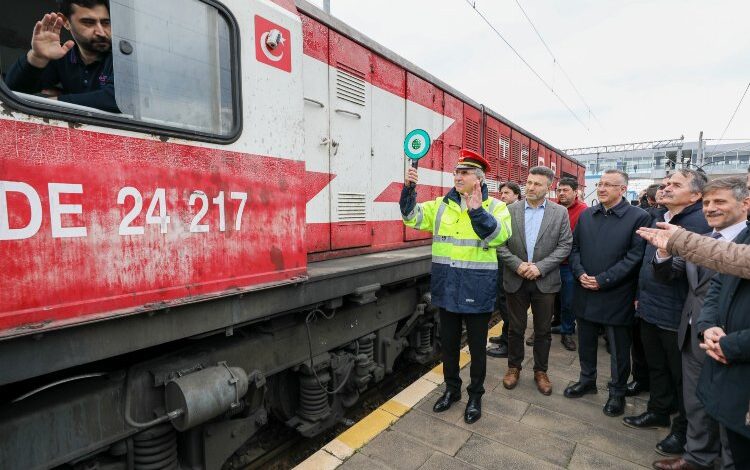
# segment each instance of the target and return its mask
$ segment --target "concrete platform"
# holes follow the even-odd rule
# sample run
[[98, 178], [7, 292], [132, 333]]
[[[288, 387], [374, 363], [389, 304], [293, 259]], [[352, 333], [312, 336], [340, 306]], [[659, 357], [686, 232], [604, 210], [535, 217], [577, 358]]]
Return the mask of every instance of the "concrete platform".
[[[507, 359], [488, 358], [488, 369], [483, 400], [483, 417], [470, 426], [463, 422], [466, 395], [448, 411], [437, 414], [432, 412], [432, 406], [444, 389], [440, 365], [332, 441], [296, 468], [301, 470], [346, 469], [544, 469], [549, 468], [594, 469], [606, 468], [623, 469], [650, 468], [652, 461], [663, 458], [654, 452], [655, 445], [669, 430], [635, 430], [622, 425], [622, 417], [610, 418], [601, 413], [607, 398], [606, 384], [609, 379], [609, 359], [602, 342], [599, 353], [599, 393], [578, 399], [568, 399], [563, 396], [564, 388], [579, 377], [577, 352], [569, 352], [562, 347], [558, 335], [553, 335], [548, 374], [553, 384], [552, 396], [544, 396], [537, 391], [533, 379], [533, 359], [530, 347], [526, 347], [526, 354], [519, 384], [514, 390], [506, 390], [500, 382], [507, 367]], [[627, 399], [626, 416], [645, 411], [647, 395]], [[465, 388], [469, 381], [467, 365], [471, 358], [465, 351], [462, 355], [462, 377]], [[490, 331], [492, 336], [498, 334], [499, 326]]]

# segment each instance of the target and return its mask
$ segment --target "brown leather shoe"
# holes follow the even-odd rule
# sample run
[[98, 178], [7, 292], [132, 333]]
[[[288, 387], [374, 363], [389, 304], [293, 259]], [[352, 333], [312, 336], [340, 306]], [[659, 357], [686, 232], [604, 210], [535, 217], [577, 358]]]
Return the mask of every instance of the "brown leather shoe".
[[552, 385], [546, 373], [542, 371], [534, 371], [534, 379], [536, 383], [538, 389], [541, 394], [548, 396], [552, 393]]
[[503, 386], [507, 389], [511, 389], [515, 388], [518, 382], [520, 374], [520, 369], [511, 367], [506, 371], [503, 381]]
[[652, 465], [655, 469], [662, 470], [699, 470], [702, 468], [692, 464], [680, 457], [654, 461]]

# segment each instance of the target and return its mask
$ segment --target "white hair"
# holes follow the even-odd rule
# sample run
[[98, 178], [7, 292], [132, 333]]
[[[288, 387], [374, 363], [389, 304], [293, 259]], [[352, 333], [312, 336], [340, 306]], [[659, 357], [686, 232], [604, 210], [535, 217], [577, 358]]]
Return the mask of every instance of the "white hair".
[[484, 171], [480, 168], [476, 168], [475, 171], [476, 176], [479, 178], [481, 184], [485, 182], [485, 175]]

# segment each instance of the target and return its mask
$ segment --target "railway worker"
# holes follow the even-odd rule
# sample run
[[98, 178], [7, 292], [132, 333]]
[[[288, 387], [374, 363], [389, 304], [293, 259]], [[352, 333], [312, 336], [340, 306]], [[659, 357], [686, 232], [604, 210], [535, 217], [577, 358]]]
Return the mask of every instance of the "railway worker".
[[[62, 0], [60, 13], [47, 13], [34, 25], [31, 42], [31, 49], [10, 68], [5, 78], [6, 85], [12, 90], [25, 93], [38, 94], [50, 99], [100, 109], [105, 111], [120, 113], [115, 100], [109, 5], [108, 0]], [[61, 44], [61, 31], [63, 27], [70, 32], [73, 39]]]
[[[496, 306], [503, 324], [502, 326], [501, 335], [490, 337], [489, 342], [498, 345], [487, 350], [487, 354], [493, 357], [504, 358], [508, 358], [508, 334], [509, 320], [506, 294], [502, 284], [502, 266], [498, 254], [498, 262], [497, 299]], [[512, 181], [508, 181], [499, 185], [499, 199], [507, 205], [509, 205], [521, 199], [521, 190], [519, 185]]]
[[[560, 268], [561, 287], [559, 295], [560, 305], [560, 325], [556, 328], [552, 326], [552, 333], [560, 333], [563, 346], [570, 351], [575, 351], [577, 347], [573, 336], [575, 332], [575, 316], [572, 310], [572, 301], [575, 282], [567, 259], [561, 263]], [[556, 192], [558, 203], [567, 209], [570, 228], [574, 230], [581, 213], [588, 208], [577, 196], [578, 182], [574, 177], [562, 177], [557, 185]]]
[[433, 407], [433, 412], [443, 412], [460, 399], [462, 382], [459, 376], [459, 351], [462, 333], [462, 321], [466, 326], [469, 347], [472, 359], [470, 369], [471, 382], [467, 389], [469, 396], [463, 419], [470, 424], [481, 418], [481, 398], [484, 392], [483, 385], [486, 373], [486, 347], [489, 320], [496, 298], [497, 255], [495, 250], [508, 239], [511, 232], [510, 215], [504, 203], [488, 196], [485, 174], [490, 165], [484, 158], [475, 152], [463, 149], [454, 172], [454, 187], [444, 197], [418, 204], [416, 186], [418, 179], [417, 169], [409, 167], [400, 199], [400, 207], [405, 225], [433, 233], [431, 280], [432, 303], [440, 309], [440, 335], [442, 343], [443, 372], [446, 384], [445, 392]]
[[508, 207], [512, 222], [512, 234], [506, 245], [499, 248], [498, 252], [503, 265], [503, 286], [506, 292], [510, 317], [508, 367], [503, 380], [503, 386], [507, 389], [514, 389], [518, 383], [524, 357], [524, 337], [528, 316], [528, 308], [532, 307], [534, 335], [533, 351], [534, 365], [534, 380], [540, 393], [550, 395], [552, 391], [552, 385], [547, 374], [549, 353], [551, 344], [551, 322], [557, 294], [561, 288], [560, 265], [570, 254], [572, 243], [572, 234], [566, 208], [547, 199], [554, 176], [554, 171], [545, 166], [537, 166], [530, 169], [526, 184], [525, 200], [514, 203]]
[[598, 328], [603, 325], [610, 342], [611, 360], [611, 380], [609, 384], [609, 397], [603, 409], [604, 414], [611, 416], [621, 415], [624, 411], [626, 386], [630, 370], [631, 329], [634, 317], [634, 305], [639, 269], [645, 248], [643, 241], [636, 233], [637, 228], [648, 226], [650, 218], [646, 212], [629, 204], [624, 197], [628, 183], [628, 174], [620, 170], [610, 169], [603, 173], [597, 185], [598, 205], [588, 208], [580, 215], [573, 237], [573, 246], [569, 261], [576, 283], [573, 300], [573, 309], [576, 315], [579, 341], [578, 348], [581, 371], [579, 381], [566, 388], [564, 395], [569, 398], [577, 398], [589, 393], [596, 393]]

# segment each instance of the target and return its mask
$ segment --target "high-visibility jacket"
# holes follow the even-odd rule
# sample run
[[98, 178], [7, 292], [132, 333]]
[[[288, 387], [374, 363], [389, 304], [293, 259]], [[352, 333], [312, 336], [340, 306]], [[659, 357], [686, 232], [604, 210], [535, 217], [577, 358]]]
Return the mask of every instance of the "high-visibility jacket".
[[405, 186], [402, 191], [400, 206], [405, 225], [420, 230], [428, 231], [433, 234], [432, 251], [431, 284], [432, 304], [455, 313], [484, 313], [493, 311], [496, 298], [498, 266], [496, 248], [506, 242], [511, 234], [511, 220], [509, 211], [504, 203], [488, 196], [487, 186], [482, 184], [483, 206], [477, 209], [462, 209], [460, 196], [454, 187], [446, 196], [422, 203], [416, 204], [416, 191], [412, 188]]

